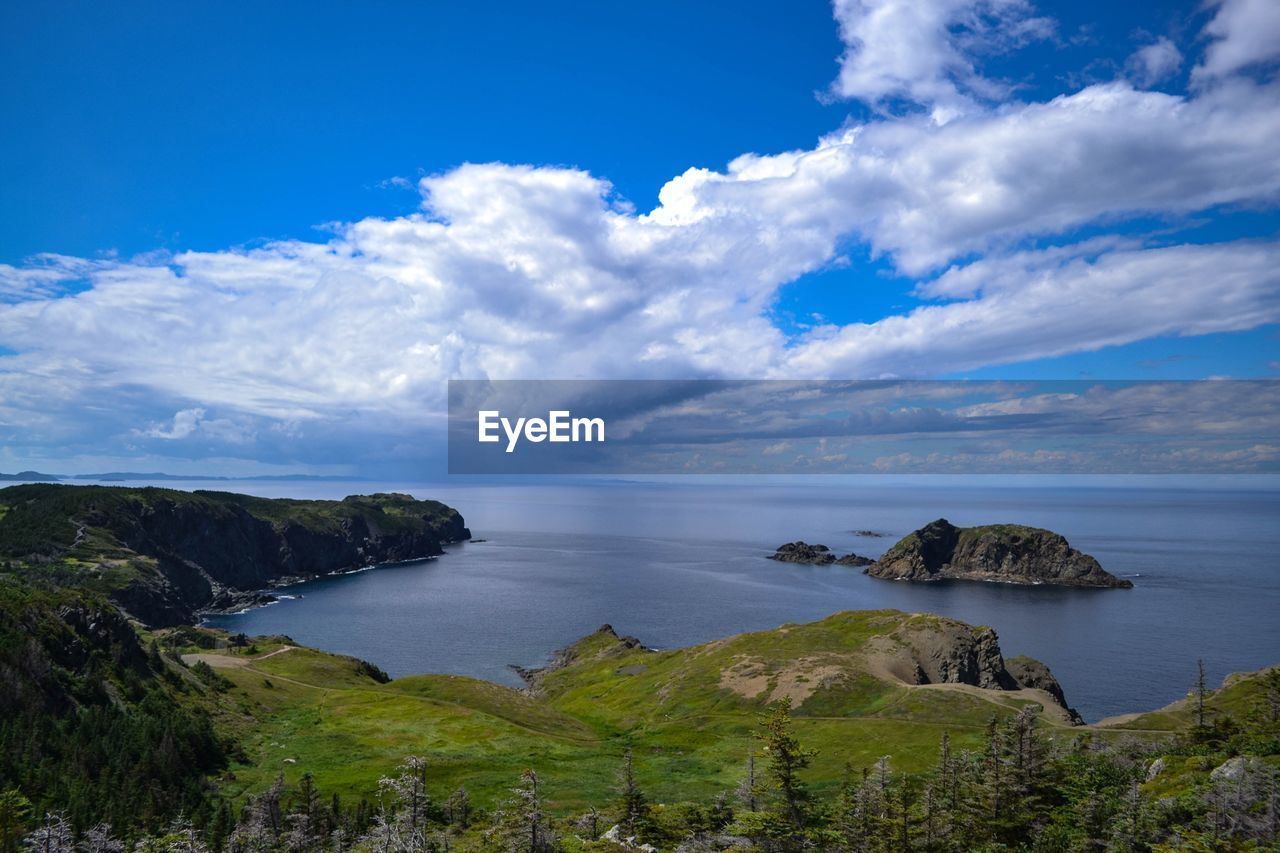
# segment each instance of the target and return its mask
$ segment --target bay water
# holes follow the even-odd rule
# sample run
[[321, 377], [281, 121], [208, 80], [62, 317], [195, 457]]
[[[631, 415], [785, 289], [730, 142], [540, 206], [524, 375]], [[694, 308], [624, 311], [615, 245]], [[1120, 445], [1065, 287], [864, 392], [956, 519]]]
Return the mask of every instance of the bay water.
[[[325, 482], [177, 483], [168, 485], [244, 491], [270, 496], [337, 498], [354, 493], [399, 491], [444, 501], [460, 510], [478, 541], [449, 546], [445, 556], [308, 582], [280, 591], [290, 598], [245, 613], [210, 617], [208, 624], [250, 634], [286, 634], [303, 644], [370, 660], [394, 676], [429, 672], [462, 674], [513, 685], [520, 683], [508, 665], [537, 666], [553, 651], [607, 623], [655, 648], [686, 646], [741, 632], [818, 619], [839, 610], [877, 608], [936, 613], [996, 628], [1005, 655], [1027, 654], [1046, 662], [1059, 679], [1069, 700], [1090, 721], [1114, 714], [1156, 708], [1183, 696], [1193, 685], [1199, 658], [1215, 683], [1228, 673], [1280, 663], [1280, 490], [1264, 479], [1217, 480], [1203, 486], [1181, 484], [1089, 485], [1089, 477], [1068, 485], [938, 478], [809, 478], [773, 482], [742, 478], [719, 481], [411, 485]], [[781, 543], [798, 539], [876, 558], [903, 535], [941, 516], [958, 525], [1021, 523], [1056, 530], [1114, 574], [1134, 580], [1132, 590], [1088, 590], [966, 582], [913, 584], [869, 578], [853, 567], [785, 565], [765, 558]]]

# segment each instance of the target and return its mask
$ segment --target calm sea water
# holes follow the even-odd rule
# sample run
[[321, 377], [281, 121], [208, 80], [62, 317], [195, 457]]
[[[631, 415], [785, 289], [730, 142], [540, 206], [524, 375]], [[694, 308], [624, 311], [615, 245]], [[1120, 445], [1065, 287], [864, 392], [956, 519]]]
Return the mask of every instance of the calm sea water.
[[[1047, 662], [1086, 719], [1158, 707], [1183, 695], [1193, 682], [1197, 659], [1202, 657], [1212, 679], [1280, 661], [1280, 491], [1263, 488], [1110, 488], [977, 485], [951, 482], [830, 480], [817, 477], [798, 483], [524, 485], [428, 487], [325, 483], [232, 484], [231, 488], [270, 496], [337, 497], [356, 492], [395, 490], [443, 500], [462, 511], [478, 542], [450, 547], [445, 557], [311, 582], [286, 590], [296, 598], [243, 614], [215, 617], [210, 624], [252, 634], [284, 633], [305, 644], [371, 660], [395, 676], [427, 672], [457, 673], [515, 684], [508, 664], [539, 665], [549, 653], [607, 622], [657, 648], [681, 646], [789, 622], [810, 621], [840, 610], [884, 607], [933, 612], [995, 627], [1006, 655], [1028, 654]], [[851, 568], [791, 566], [764, 559], [780, 543], [799, 538], [876, 557], [899, 537], [941, 515], [960, 525], [1015, 522], [1051, 528], [1137, 586], [1131, 590], [1075, 590], [974, 583], [916, 585], [875, 580]], [[858, 536], [862, 528], [882, 532], [884, 539]]]

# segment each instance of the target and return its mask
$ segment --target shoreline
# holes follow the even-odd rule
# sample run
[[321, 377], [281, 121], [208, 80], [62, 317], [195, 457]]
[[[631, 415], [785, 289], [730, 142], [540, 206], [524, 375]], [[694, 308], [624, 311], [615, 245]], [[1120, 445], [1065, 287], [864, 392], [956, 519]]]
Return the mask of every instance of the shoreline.
[[[241, 615], [279, 603], [283, 600], [295, 600], [303, 596], [278, 595], [277, 591], [291, 588], [329, 578], [361, 574], [379, 569], [437, 560], [447, 554], [437, 554], [379, 563], [360, 567], [340, 569], [310, 577], [290, 576], [280, 578], [265, 587], [255, 590], [238, 591], [237, 595], [271, 599], [255, 601], [237, 609], [231, 609], [235, 605], [222, 608], [207, 608], [196, 611], [197, 620], [191, 624], [195, 627], [205, 627], [209, 616], [230, 616]], [[469, 540], [454, 540], [440, 543], [442, 548], [455, 545], [463, 544]]]

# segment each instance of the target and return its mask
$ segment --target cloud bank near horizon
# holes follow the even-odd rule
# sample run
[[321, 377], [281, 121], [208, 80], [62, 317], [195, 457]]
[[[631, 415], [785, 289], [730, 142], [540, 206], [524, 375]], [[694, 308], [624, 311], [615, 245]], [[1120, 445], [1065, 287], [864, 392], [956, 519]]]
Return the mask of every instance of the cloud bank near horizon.
[[[1124, 381], [784, 380], [579, 380], [465, 380], [449, 382], [448, 469], [452, 474], [903, 474], [1247, 474], [1280, 472], [1280, 383], [1275, 380], [1139, 382]], [[551, 424], [551, 412], [560, 412], [559, 440], [525, 440], [518, 419], [537, 417]], [[573, 419], [600, 419], [599, 435], [584, 431], [575, 442], [568, 428]], [[482, 412], [487, 412], [490, 441], [477, 441]]]
[[[846, 48], [827, 96], [858, 101], [872, 111], [800, 151], [741, 155], [721, 171], [693, 167], [661, 187], [658, 207], [643, 213], [616, 195], [606, 179], [579, 169], [495, 163], [465, 165], [420, 180], [421, 210], [409, 216], [335, 224], [328, 242], [279, 241], [254, 249], [95, 259], [44, 255], [0, 273], [0, 461], [97, 455], [292, 460], [317, 464], [394, 458], [416, 429], [440, 424], [447, 378], [791, 378], [929, 376], [1086, 351], [1162, 336], [1241, 331], [1280, 321], [1280, 243], [1274, 237], [1187, 243], [1166, 226], [1225, 209], [1272, 210], [1280, 196], [1280, 81], [1280, 10], [1264, 0], [1223, 0], [1213, 7], [1195, 56], [1165, 36], [1136, 47], [1119, 77], [1040, 101], [1019, 101], [1017, 86], [983, 73], [983, 58], [1055, 38], [1053, 21], [1022, 0], [837, 0], [832, 10]], [[847, 263], [860, 252], [916, 281], [920, 306], [867, 323], [823, 324], [789, 336], [769, 314], [788, 282]], [[1182, 92], [1153, 89], [1181, 74]]]

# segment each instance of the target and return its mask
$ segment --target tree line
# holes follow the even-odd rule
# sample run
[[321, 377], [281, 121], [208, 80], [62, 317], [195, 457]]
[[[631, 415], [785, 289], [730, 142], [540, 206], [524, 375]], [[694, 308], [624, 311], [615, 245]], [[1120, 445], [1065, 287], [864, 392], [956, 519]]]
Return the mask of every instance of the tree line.
[[[121, 840], [105, 822], [78, 830], [65, 810], [36, 814], [19, 790], [0, 793], [0, 850], [185, 852], [232, 853], [483, 851], [518, 853], [643, 850], [718, 851], [885, 853], [892, 851], [1128, 851], [1280, 849], [1280, 668], [1267, 673], [1261, 700], [1240, 719], [1210, 711], [1202, 683], [1192, 694], [1193, 723], [1173, 743], [1157, 748], [1137, 739], [1108, 739], [1089, 732], [1049, 738], [1033, 706], [988, 722], [980, 749], [956, 750], [948, 733], [942, 733], [935, 765], [926, 773], [901, 773], [888, 755], [863, 767], [848, 766], [836, 790], [817, 794], [808, 779], [814, 752], [797, 737], [789, 699], [778, 702], [761, 715], [738, 785], [709, 801], [656, 806], [637, 779], [637, 757], [631, 748], [622, 753], [613, 798], [576, 815], [553, 815], [546, 804], [549, 792], [534, 768], [513, 779], [509, 796], [489, 811], [476, 807], [465, 788], [435, 791], [429, 760], [412, 755], [379, 783], [375, 798], [350, 805], [322, 794], [308, 774], [290, 789], [281, 778], [234, 813], [225, 802], [173, 821], [161, 831]], [[1164, 776], [1174, 781], [1160, 794]]]

